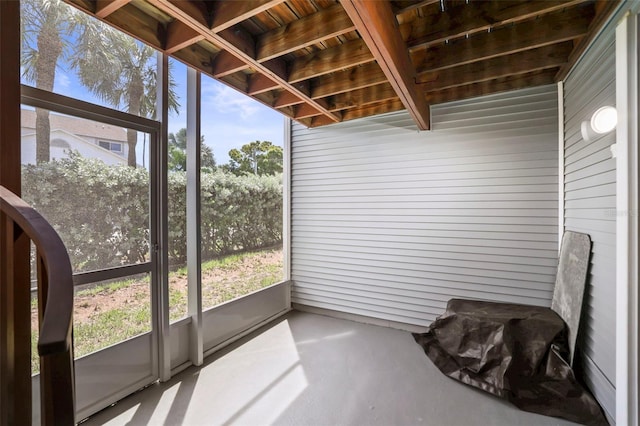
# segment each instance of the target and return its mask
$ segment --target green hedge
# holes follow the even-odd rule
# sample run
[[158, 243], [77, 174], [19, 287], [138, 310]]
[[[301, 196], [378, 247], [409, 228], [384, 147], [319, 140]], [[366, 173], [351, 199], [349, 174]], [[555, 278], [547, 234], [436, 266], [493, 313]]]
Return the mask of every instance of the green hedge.
[[[70, 158], [37, 165], [23, 165], [23, 198], [40, 212], [59, 232], [68, 250], [76, 272], [116, 266], [149, 260], [149, 198], [148, 189], [149, 175], [147, 169], [122, 166], [108, 166], [101, 162], [73, 154]], [[282, 242], [282, 176], [236, 176], [220, 171], [202, 174], [202, 255], [204, 260], [228, 253], [276, 245]], [[171, 264], [183, 264], [186, 258], [186, 172], [170, 172], [168, 180], [169, 214], [169, 256]]]

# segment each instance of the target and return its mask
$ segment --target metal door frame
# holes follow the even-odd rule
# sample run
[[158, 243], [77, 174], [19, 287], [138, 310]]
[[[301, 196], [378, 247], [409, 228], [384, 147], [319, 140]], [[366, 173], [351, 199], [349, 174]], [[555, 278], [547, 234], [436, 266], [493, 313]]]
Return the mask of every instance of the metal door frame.
[[[28, 86], [21, 85], [21, 100], [22, 104], [76, 117], [148, 133], [150, 137], [149, 176], [149, 192], [150, 261], [145, 263], [74, 274], [74, 286], [133, 275], [147, 272], [151, 274], [151, 332], [151, 375], [140, 381], [126, 385], [118, 392], [107, 395], [102, 399], [85, 407], [77, 407], [76, 419], [81, 420], [96, 411], [107, 406], [138, 389], [155, 381], [162, 376], [162, 364], [167, 362], [160, 356], [164, 348], [168, 347], [168, 324], [165, 324], [168, 313], [168, 302], [163, 294], [169, 291], [160, 287], [168, 285], [167, 280], [161, 277], [167, 265], [162, 254], [165, 250], [167, 223], [166, 166], [161, 163], [166, 154], [166, 145], [161, 138], [162, 126], [160, 122], [104, 107], [87, 102]], [[109, 347], [117, 346], [138, 339], [135, 337]]]

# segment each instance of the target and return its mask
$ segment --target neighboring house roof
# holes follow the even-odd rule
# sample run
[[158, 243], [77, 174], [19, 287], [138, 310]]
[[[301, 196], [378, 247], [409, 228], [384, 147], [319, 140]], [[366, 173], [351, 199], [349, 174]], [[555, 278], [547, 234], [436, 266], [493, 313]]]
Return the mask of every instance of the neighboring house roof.
[[[110, 151], [90, 142], [83, 138], [63, 129], [52, 129], [51, 134], [51, 139], [52, 147], [57, 147], [63, 149], [80, 151], [81, 155], [100, 159], [108, 164], [127, 164], [127, 158]], [[36, 132], [29, 132], [21, 136], [23, 140], [31, 137], [35, 138]]]
[[[101, 123], [93, 121], [50, 113], [49, 117], [51, 129], [61, 129], [75, 135], [113, 141], [126, 142], [127, 138], [126, 131], [124, 128]], [[21, 127], [26, 128], [35, 129], [36, 114], [34, 110], [21, 109]]]

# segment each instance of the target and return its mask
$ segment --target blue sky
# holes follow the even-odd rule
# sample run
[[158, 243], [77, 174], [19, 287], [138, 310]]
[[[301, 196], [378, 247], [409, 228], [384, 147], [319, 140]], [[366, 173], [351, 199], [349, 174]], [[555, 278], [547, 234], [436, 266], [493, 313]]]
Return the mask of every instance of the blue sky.
[[[269, 108], [203, 74], [202, 81], [201, 111], [202, 109], [201, 131], [205, 138], [205, 143], [213, 148], [215, 158], [218, 164], [225, 164], [229, 161], [228, 152], [234, 148], [238, 148], [247, 143], [257, 140], [267, 140], [283, 147], [283, 137], [284, 119], [282, 115]], [[58, 66], [55, 79], [54, 92], [101, 105], [110, 107], [90, 93], [80, 84], [74, 73]], [[186, 125], [186, 65], [172, 60], [173, 76], [177, 85], [176, 89], [179, 99], [180, 107], [177, 114], [172, 112], [169, 117], [169, 132], [175, 132]], [[138, 161], [142, 163], [142, 146], [140, 142], [137, 147]]]

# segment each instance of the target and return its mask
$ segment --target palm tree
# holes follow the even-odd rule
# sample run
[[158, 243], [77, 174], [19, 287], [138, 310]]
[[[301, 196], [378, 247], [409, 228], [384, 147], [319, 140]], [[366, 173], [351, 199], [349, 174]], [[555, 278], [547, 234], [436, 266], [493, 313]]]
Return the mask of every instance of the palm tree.
[[[112, 28], [96, 20], [90, 19], [83, 28], [71, 61], [72, 65], [77, 69], [81, 83], [102, 100], [116, 107], [125, 106], [128, 113], [152, 118], [155, 114], [156, 88], [157, 75], [155, 66], [151, 60], [156, 54], [155, 50]], [[133, 167], [137, 165], [136, 154], [137, 134], [135, 130], [127, 129], [128, 153], [128, 165]], [[177, 112], [179, 106], [175, 92], [175, 83], [169, 72], [169, 108]]]
[[[23, 0], [21, 4], [21, 25], [22, 29], [21, 38], [22, 47], [21, 56], [21, 65], [25, 79], [34, 83], [37, 88], [49, 91], [53, 89], [58, 61], [66, 56], [64, 36], [71, 34], [78, 23], [76, 19], [78, 13], [60, 0]], [[48, 162], [50, 158], [50, 132], [49, 111], [41, 108], [36, 108], [36, 163]]]
[[[169, 156], [168, 160], [169, 166], [169, 170], [180, 171], [186, 171], [186, 155], [187, 133], [186, 128], [181, 128], [175, 133], [169, 133], [168, 136]], [[200, 141], [201, 159], [201, 168], [207, 170], [212, 171], [216, 168], [216, 163], [212, 148], [205, 144], [205, 136], [201, 135]]]

